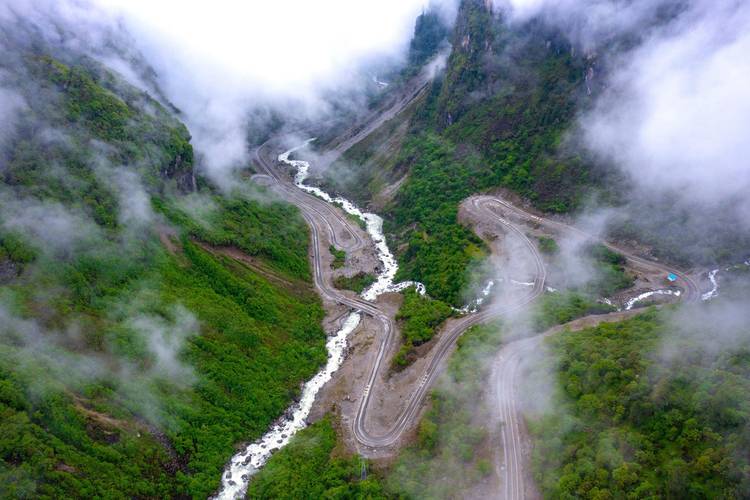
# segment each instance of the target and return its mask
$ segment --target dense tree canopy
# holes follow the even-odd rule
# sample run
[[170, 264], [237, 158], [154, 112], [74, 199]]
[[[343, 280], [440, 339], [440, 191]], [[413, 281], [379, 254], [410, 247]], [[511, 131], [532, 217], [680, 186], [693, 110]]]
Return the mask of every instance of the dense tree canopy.
[[[701, 341], [673, 332], [682, 326], [670, 324], [667, 313], [648, 312], [631, 320], [558, 336], [551, 342], [558, 359], [554, 367], [559, 377], [560, 398], [556, 406], [561, 410], [534, 422], [531, 428], [537, 441], [534, 456], [536, 475], [546, 496], [561, 498], [744, 498], [750, 485], [748, 457], [750, 410], [746, 396], [750, 383], [747, 342], [719, 352], [719, 356], [705, 353]], [[659, 358], [660, 340], [669, 338], [670, 349], [684, 352], [667, 363]]]

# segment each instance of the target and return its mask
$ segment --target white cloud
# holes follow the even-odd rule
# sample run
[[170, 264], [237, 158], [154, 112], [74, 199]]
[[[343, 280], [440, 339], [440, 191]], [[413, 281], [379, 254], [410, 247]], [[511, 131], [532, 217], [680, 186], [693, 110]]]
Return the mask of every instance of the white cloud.
[[218, 178], [244, 158], [246, 112], [251, 106], [271, 100], [296, 100], [306, 113], [317, 106], [320, 90], [334, 85], [346, 87], [354, 83], [357, 63], [376, 54], [396, 54], [404, 49], [411, 36], [414, 20], [425, 0], [384, 0], [376, 1], [329, 0], [317, 2], [302, 0], [279, 0], [272, 2], [235, 2], [228, 0], [200, 2], [129, 0], [96, 0], [105, 10], [122, 14], [125, 24], [160, 75], [165, 92], [185, 114], [196, 144]]
[[[15, 25], [22, 20], [36, 25], [49, 42], [91, 54], [111, 66], [118, 51], [127, 59], [136, 47], [157, 71], [160, 83], [168, 98], [184, 112], [184, 119], [194, 137], [194, 144], [203, 155], [215, 180], [226, 183], [228, 171], [245, 159], [245, 128], [248, 110], [253, 106], [294, 102], [296, 114], [311, 114], [321, 107], [320, 94], [335, 88], [339, 96], [358, 89], [357, 68], [363, 62], [377, 56], [396, 57], [405, 51], [411, 36], [415, 19], [426, 0], [328, 0], [313, 2], [305, 0], [286, 0], [239, 2], [226, 0], [207, 2], [167, 0], [11, 0], [0, 6], [0, 24]], [[115, 61], [116, 69], [136, 85], [144, 87], [137, 74]], [[113, 38], [126, 47], [104, 48]], [[123, 36], [122, 27], [133, 37]]]
[[[180, 71], [185, 78], [196, 79], [207, 85], [219, 85], [231, 92], [245, 92], [248, 85], [273, 93], [298, 93], [317, 83], [340, 77], [352, 63], [377, 51], [391, 51], [406, 43], [423, 0], [385, 0], [377, 1], [328, 0], [317, 2], [302, 0], [282, 0], [271, 2], [236, 2], [228, 0], [201, 2], [130, 0], [97, 0], [100, 5], [122, 12], [133, 32], [147, 44], [156, 44], [165, 64], [187, 64]], [[222, 81], [216, 81], [219, 76], [230, 77]], [[196, 69], [213, 71], [199, 73]]]
[[511, 23], [520, 23], [536, 17], [560, 29], [578, 49], [601, 56], [596, 61], [596, 77], [601, 93], [590, 110], [580, 118], [584, 146], [601, 160], [620, 167], [640, 189], [634, 195], [658, 200], [668, 194], [701, 225], [706, 218], [696, 216], [732, 205], [736, 214], [750, 226], [750, 202], [746, 194], [750, 188], [750, 91], [750, 4], [738, 0], [517, 0], [494, 0], [495, 6], [504, 12]]
[[599, 41], [620, 35], [625, 32], [645, 25], [647, 21], [653, 21], [658, 11], [665, 5], [673, 2], [668, 0], [493, 0], [496, 7], [506, 12], [512, 21], [522, 22], [538, 16], [555, 25], [564, 27], [571, 39], [586, 50], [591, 50]]
[[611, 77], [610, 88], [600, 100], [594, 110], [583, 118], [585, 139], [590, 148], [624, 168], [643, 187], [654, 190], [682, 190], [686, 198], [706, 205], [735, 197], [744, 199], [750, 187], [750, 59], [750, 5], [729, 1], [698, 2], [673, 25], [647, 40], [636, 50], [626, 55]]
[[[12, 90], [0, 87], [0, 116], [2, 119], [0, 122], [0, 146], [3, 146], [15, 128], [16, 118], [18, 114], [26, 108], [26, 103], [22, 96]], [[0, 71], [0, 80], [3, 74]]]

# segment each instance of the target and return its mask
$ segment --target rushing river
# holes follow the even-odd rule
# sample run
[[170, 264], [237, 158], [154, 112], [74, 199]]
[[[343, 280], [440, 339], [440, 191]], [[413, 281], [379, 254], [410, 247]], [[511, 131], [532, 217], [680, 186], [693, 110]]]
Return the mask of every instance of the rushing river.
[[[215, 498], [225, 500], [245, 497], [250, 477], [264, 465], [273, 452], [288, 444], [294, 434], [307, 426], [307, 419], [317, 394], [339, 368], [344, 360], [348, 337], [360, 323], [361, 316], [360, 312], [351, 312], [345, 317], [338, 332], [327, 340], [328, 359], [324, 368], [304, 384], [300, 400], [291, 406], [283, 416], [261, 438], [247, 446], [233, 457], [223, 474], [221, 490]], [[341, 197], [333, 197], [316, 187], [304, 184], [309, 175], [310, 163], [302, 160], [290, 160], [289, 156], [294, 152], [306, 146], [315, 139], [310, 139], [303, 144], [278, 156], [279, 162], [288, 164], [296, 169], [294, 181], [297, 187], [330, 203], [338, 205], [346, 212], [359, 218], [365, 223], [367, 231], [375, 245], [382, 269], [375, 282], [362, 293], [364, 300], [373, 301], [380, 295], [387, 292], [398, 292], [413, 285], [420, 294], [425, 294], [424, 284], [410, 281], [394, 284], [394, 279], [398, 269], [397, 261], [388, 246], [383, 231], [383, 220], [378, 215], [362, 211], [350, 201]]]
[[642, 293], [637, 296], [630, 299], [625, 303], [624, 310], [631, 310], [636, 303], [656, 295], [668, 295], [679, 296], [681, 295], [681, 290], [662, 289], [651, 291]]
[[[719, 296], [719, 285], [717, 275], [722, 271], [718, 268], [709, 271], [708, 276], [707, 276], [712, 286], [711, 290], [703, 293], [701, 297], [703, 301], [711, 300]], [[750, 259], [739, 264], [729, 266], [723, 269], [724, 272], [729, 272], [744, 267], [750, 267]]]
[[[669, 295], [680, 296], [681, 291], [669, 289], [659, 289], [661, 290], [648, 291], [630, 299], [625, 303], [624, 310], [631, 310], [635, 304], [639, 302], [655, 295]], [[707, 277], [711, 285], [711, 290], [701, 294], [701, 301], [710, 301], [719, 296], [719, 285], [717, 276], [721, 269], [717, 268], [709, 271]], [[750, 267], [750, 259], [742, 264], [726, 267], [723, 271], [728, 271], [741, 266]], [[603, 303], [614, 306], [611, 300], [607, 299], [601, 299]]]
[[712, 285], [712, 289], [707, 292], [702, 294], [701, 299], [704, 301], [710, 300], [718, 296], [718, 288], [719, 290], [718, 282], [716, 276], [720, 269], [713, 269], [708, 274], [708, 278]]
[[[215, 498], [224, 500], [245, 497], [250, 477], [264, 465], [273, 452], [285, 446], [298, 431], [306, 427], [307, 419], [318, 392], [332, 377], [344, 361], [348, 337], [357, 327], [361, 320], [361, 313], [355, 311], [347, 314], [340, 323], [340, 329], [327, 340], [328, 359], [324, 368], [304, 384], [300, 400], [292, 405], [264, 436], [247, 446], [233, 457], [222, 476], [222, 486]], [[380, 295], [387, 292], [398, 292], [413, 285], [420, 294], [425, 294], [424, 284], [410, 281], [394, 284], [394, 280], [398, 270], [398, 263], [387, 244], [383, 231], [383, 219], [376, 214], [365, 212], [345, 198], [332, 196], [319, 188], [305, 184], [309, 174], [310, 165], [308, 161], [288, 159], [291, 154], [309, 145], [315, 139], [309, 139], [302, 144], [279, 155], [278, 161], [296, 168], [294, 182], [297, 187], [330, 203], [338, 205], [347, 213], [357, 217], [365, 223], [367, 232], [374, 243], [382, 269], [375, 282], [362, 293], [362, 298], [372, 302]], [[496, 282], [490, 280], [477, 298], [458, 312], [465, 313], [475, 313], [491, 291]], [[643, 293], [627, 301], [624, 309], [629, 310], [638, 302], [654, 295], [680, 295], [680, 291], [666, 290], [656, 290]], [[714, 289], [702, 296], [703, 300], [709, 300], [719, 294], [716, 279], [717, 269], [708, 275]], [[533, 285], [533, 283], [514, 282], [519, 285]], [[612, 303], [604, 298], [605, 303]]]

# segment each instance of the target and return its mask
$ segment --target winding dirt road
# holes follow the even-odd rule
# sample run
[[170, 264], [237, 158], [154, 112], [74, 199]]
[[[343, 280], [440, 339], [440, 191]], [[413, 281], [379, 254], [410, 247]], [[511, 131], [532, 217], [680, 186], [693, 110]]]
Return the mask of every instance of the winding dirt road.
[[[369, 411], [374, 403], [372, 396], [375, 386], [387, 370], [386, 355], [393, 340], [394, 321], [375, 304], [359, 298], [353, 298], [336, 289], [327, 279], [321, 267], [321, 252], [328, 251], [320, 237], [324, 232], [336, 246], [350, 251], [362, 247], [364, 243], [350, 220], [335, 207], [298, 189], [288, 177], [275, 168], [268, 156], [272, 153], [268, 145], [262, 145], [256, 152], [257, 163], [275, 182], [274, 186], [288, 200], [298, 206], [311, 230], [314, 282], [322, 297], [371, 316], [381, 324], [382, 333], [377, 354], [361, 397], [352, 430], [362, 455], [371, 457], [378, 448], [390, 447], [398, 443], [404, 432], [415, 426], [425, 396], [437, 378], [445, 360], [452, 350], [458, 337], [472, 326], [494, 320], [524, 307], [544, 293], [546, 270], [541, 256], [536, 247], [512, 220], [517, 218], [519, 222], [541, 224], [557, 231], [569, 232], [588, 239], [597, 240], [579, 229], [561, 222], [532, 214], [500, 198], [491, 196], [476, 196], [469, 200], [468, 207], [476, 218], [494, 222], [497, 226], [496, 234], [507, 232], [519, 238], [532, 257], [535, 265], [534, 284], [526, 294], [499, 308], [490, 308], [464, 316], [447, 324], [430, 354], [431, 358], [405, 406], [385, 432], [375, 433], [369, 424]], [[492, 372], [499, 412], [503, 425], [501, 434], [503, 444], [501, 473], [504, 497], [511, 499], [535, 497], [536, 493], [527, 473], [529, 445], [526, 441], [523, 418], [518, 408], [519, 395], [516, 391], [518, 387], [519, 366], [529, 352], [538, 349], [543, 338], [561, 330], [555, 329], [544, 334], [507, 343], [500, 351]], [[684, 290], [681, 300], [690, 302], [700, 299], [700, 289], [690, 277], [671, 267], [645, 259], [607, 242], [599, 240], [606, 246], [620, 253], [633, 263], [644, 268], [677, 275]], [[607, 315], [599, 317], [601, 321], [608, 321]]]
[[541, 217], [524, 210], [496, 196], [483, 195], [470, 198], [470, 203], [476, 207], [481, 207], [494, 213], [507, 216], [506, 211], [524, 222], [538, 224], [559, 232], [573, 234], [585, 240], [601, 243], [608, 248], [624, 256], [630, 263], [642, 268], [662, 273], [666, 275], [670, 273], [675, 274], [684, 292], [682, 299], [685, 303], [699, 301], [701, 294], [699, 286], [689, 275], [667, 265], [644, 258], [616, 245], [588, 233], [574, 226], [549, 218]]
[[543, 293], [546, 274], [544, 263], [536, 247], [520, 229], [497, 214], [480, 205], [476, 209], [485, 213], [477, 215], [494, 220], [500, 232], [504, 229], [520, 239], [528, 250], [533, 259], [535, 267], [534, 284], [527, 293], [516, 300], [497, 308], [489, 308], [473, 314], [467, 315], [449, 323], [439, 336], [439, 340], [430, 353], [431, 358], [405, 406], [385, 433], [375, 433], [369, 429], [369, 411], [373, 403], [372, 394], [376, 383], [387, 369], [386, 354], [393, 341], [394, 331], [393, 319], [375, 304], [359, 298], [353, 298], [336, 289], [328, 280], [322, 268], [321, 252], [328, 250], [321, 240], [321, 233], [327, 232], [332, 241], [348, 250], [363, 243], [348, 245], [338, 237], [337, 229], [350, 232], [352, 240], [356, 238], [356, 232], [349, 226], [351, 222], [334, 207], [313, 196], [301, 191], [292, 183], [290, 178], [275, 168], [268, 156], [271, 151], [268, 145], [262, 145], [256, 152], [257, 165], [270, 177], [276, 181], [275, 187], [290, 201], [299, 207], [311, 230], [314, 283], [323, 298], [363, 312], [381, 323], [382, 333], [377, 353], [354, 420], [353, 433], [363, 455], [368, 456], [378, 448], [388, 447], [397, 443], [405, 431], [415, 424], [425, 395], [438, 376], [443, 362], [454, 346], [457, 338], [470, 327], [493, 320], [524, 307]]
[[[275, 152], [268, 142], [255, 150], [256, 163], [271, 184], [285, 199], [299, 207], [311, 231], [314, 283], [322, 297], [373, 317], [380, 323], [382, 332], [377, 353], [359, 403], [351, 431], [363, 456], [373, 456], [377, 449], [397, 445], [403, 434], [415, 425], [425, 396], [437, 378], [458, 337], [472, 326], [494, 320], [524, 307], [544, 293], [546, 276], [544, 263], [536, 247], [515, 222], [539, 224], [555, 231], [568, 233], [596, 241], [625, 256], [631, 263], [643, 268], [677, 275], [683, 291], [682, 300], [688, 302], [700, 300], [700, 289], [690, 277], [673, 268], [633, 254], [613, 244], [597, 239], [575, 227], [530, 213], [498, 197], [490, 196], [476, 196], [469, 199], [466, 206], [477, 218], [497, 224], [496, 234], [509, 233], [520, 239], [534, 261], [534, 281], [527, 293], [499, 307], [490, 307], [448, 322], [439, 335], [423, 373], [402, 409], [387, 430], [378, 432], [372, 430], [369, 415], [374, 402], [373, 393], [388, 366], [384, 362], [395, 332], [393, 319], [376, 304], [344, 293], [335, 288], [322, 268], [321, 253], [329, 250], [320, 237], [326, 233], [331, 243], [343, 250], [354, 251], [362, 248], [367, 244], [349, 219], [336, 207], [297, 188], [290, 177], [276, 167]], [[536, 337], [517, 340], [506, 344], [499, 353], [491, 373], [497, 389], [496, 398], [502, 421], [503, 463], [501, 467], [504, 498], [514, 499], [537, 496], [527, 474], [528, 444], [524, 439], [523, 419], [518, 408], [519, 395], [516, 391], [521, 363], [529, 351], [538, 349], [543, 338], [561, 329], [554, 329]], [[331, 162], [388, 120], [394, 117], [422, 95], [427, 83], [418, 82], [386, 109], [372, 115], [371, 119], [332, 145], [333, 149], [325, 158]], [[608, 320], [606, 315], [599, 317], [602, 321]]]
[[472, 314], [466, 315], [448, 324], [440, 333], [438, 342], [430, 352], [431, 357], [416, 387], [410, 396], [407, 404], [386, 433], [376, 434], [368, 430], [368, 411], [372, 403], [371, 390], [381, 373], [385, 353], [390, 342], [389, 337], [383, 339], [369, 379], [360, 401], [353, 428], [354, 436], [361, 445], [374, 449], [380, 447], [387, 447], [397, 443], [403, 433], [414, 424], [425, 395], [438, 376], [443, 362], [453, 348], [458, 337], [472, 326], [494, 320], [526, 306], [543, 293], [546, 274], [544, 263], [536, 247], [519, 228], [496, 214], [487, 213], [497, 224], [521, 239], [533, 258], [535, 266], [534, 284], [526, 295], [501, 307], [491, 308]]
[[[430, 354], [431, 358], [405, 406], [385, 432], [375, 433], [369, 427], [369, 411], [373, 403], [373, 389], [388, 366], [384, 362], [395, 331], [393, 320], [374, 303], [346, 295], [331, 285], [321, 267], [321, 252], [328, 250], [321, 240], [321, 234], [326, 233], [335, 245], [346, 250], [355, 250], [365, 244], [352, 226], [352, 222], [335, 207], [298, 189], [289, 178], [278, 170], [269, 158], [271, 150], [267, 144], [255, 150], [258, 166], [276, 182], [274, 186], [288, 200], [298, 206], [311, 230], [315, 286], [324, 298], [371, 316], [381, 324], [382, 332], [377, 354], [359, 404], [352, 431], [363, 455], [368, 457], [379, 448], [388, 447], [398, 443], [403, 433], [415, 425], [424, 397], [437, 378], [447, 356], [452, 350], [458, 337], [472, 326], [494, 320], [526, 306], [544, 292], [546, 273], [542, 258], [535, 246], [511, 218], [547, 226], [558, 231], [570, 232], [592, 240], [596, 239], [577, 228], [532, 214], [498, 197], [478, 196], [469, 199], [469, 208], [477, 218], [494, 221], [500, 233], [506, 231], [521, 239], [533, 258], [535, 266], [534, 284], [526, 294], [499, 308], [488, 308], [477, 313], [467, 315], [448, 323]], [[498, 392], [497, 399], [504, 424], [502, 434], [503, 444], [505, 498], [525, 498], [527, 489], [524, 474], [528, 446], [523, 441], [523, 420], [517, 408], [518, 396], [515, 392], [519, 365], [528, 349], [537, 349], [544, 335], [508, 343], [501, 351], [493, 370], [493, 374]], [[668, 266], [639, 257], [605, 241], [600, 242], [622, 254], [630, 261], [642, 267], [678, 275], [684, 288], [683, 301], [694, 301], [700, 299], [700, 289], [690, 277]]]
[[[540, 497], [527, 470], [531, 446], [527, 440], [524, 419], [519, 407], [519, 402], [529, 395], [518, 394], [520, 373], [524, 360], [528, 360], [531, 353], [539, 351], [545, 338], [564, 330], [576, 330], [587, 327], [592, 327], [602, 322], [618, 321], [640, 313], [635, 310], [581, 318], [565, 325], [555, 327], [537, 336], [515, 340], [504, 345], [497, 355], [492, 369], [491, 382], [495, 389], [495, 402], [501, 422], [502, 456], [499, 472], [502, 485], [501, 497], [511, 500]], [[532, 214], [500, 198], [489, 196], [475, 196], [468, 201], [477, 210], [483, 209], [499, 216], [511, 214], [523, 221], [542, 225], [557, 231], [570, 233], [592, 241], [596, 241], [621, 254], [631, 263], [643, 268], [664, 273], [675, 273], [684, 292], [681, 297], [684, 302], [696, 302], [701, 298], [700, 288], [690, 276], [666, 265], [648, 260], [610, 243], [590, 235], [579, 229], [561, 222]]]
[[387, 122], [401, 113], [426, 93], [429, 87], [430, 76], [424, 69], [420, 74], [407, 83], [402, 91], [384, 106], [373, 112], [347, 134], [342, 135], [328, 144], [328, 150], [322, 159], [325, 163], [324, 168], [338, 160], [343, 154], [368, 136]]

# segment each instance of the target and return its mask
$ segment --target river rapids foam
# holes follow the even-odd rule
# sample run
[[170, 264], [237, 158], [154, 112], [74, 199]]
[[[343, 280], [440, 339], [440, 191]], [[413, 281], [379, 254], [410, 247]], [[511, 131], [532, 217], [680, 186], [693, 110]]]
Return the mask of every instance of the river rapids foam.
[[[291, 406], [280, 419], [276, 421], [267, 433], [232, 457], [222, 476], [222, 487], [214, 499], [229, 500], [244, 497], [251, 477], [267, 462], [273, 452], [288, 444], [294, 434], [307, 426], [307, 418], [318, 393], [340, 367], [344, 360], [348, 337], [357, 327], [361, 320], [361, 312], [354, 311], [347, 314], [336, 334], [328, 338], [326, 345], [328, 353], [327, 363], [315, 376], [304, 384], [300, 400]], [[309, 139], [302, 144], [279, 155], [278, 161], [296, 168], [294, 182], [297, 187], [326, 201], [339, 206], [347, 213], [357, 217], [365, 223], [367, 232], [373, 241], [383, 269], [377, 277], [376, 281], [360, 294], [364, 300], [373, 301], [380, 295], [387, 292], [399, 292], [413, 285], [419, 294], [424, 295], [426, 291], [422, 283], [410, 281], [393, 284], [398, 268], [398, 264], [386, 241], [383, 231], [383, 219], [376, 214], [365, 212], [345, 198], [332, 196], [319, 188], [304, 184], [309, 175], [310, 163], [306, 161], [288, 159], [292, 153], [309, 145], [314, 139]]]

